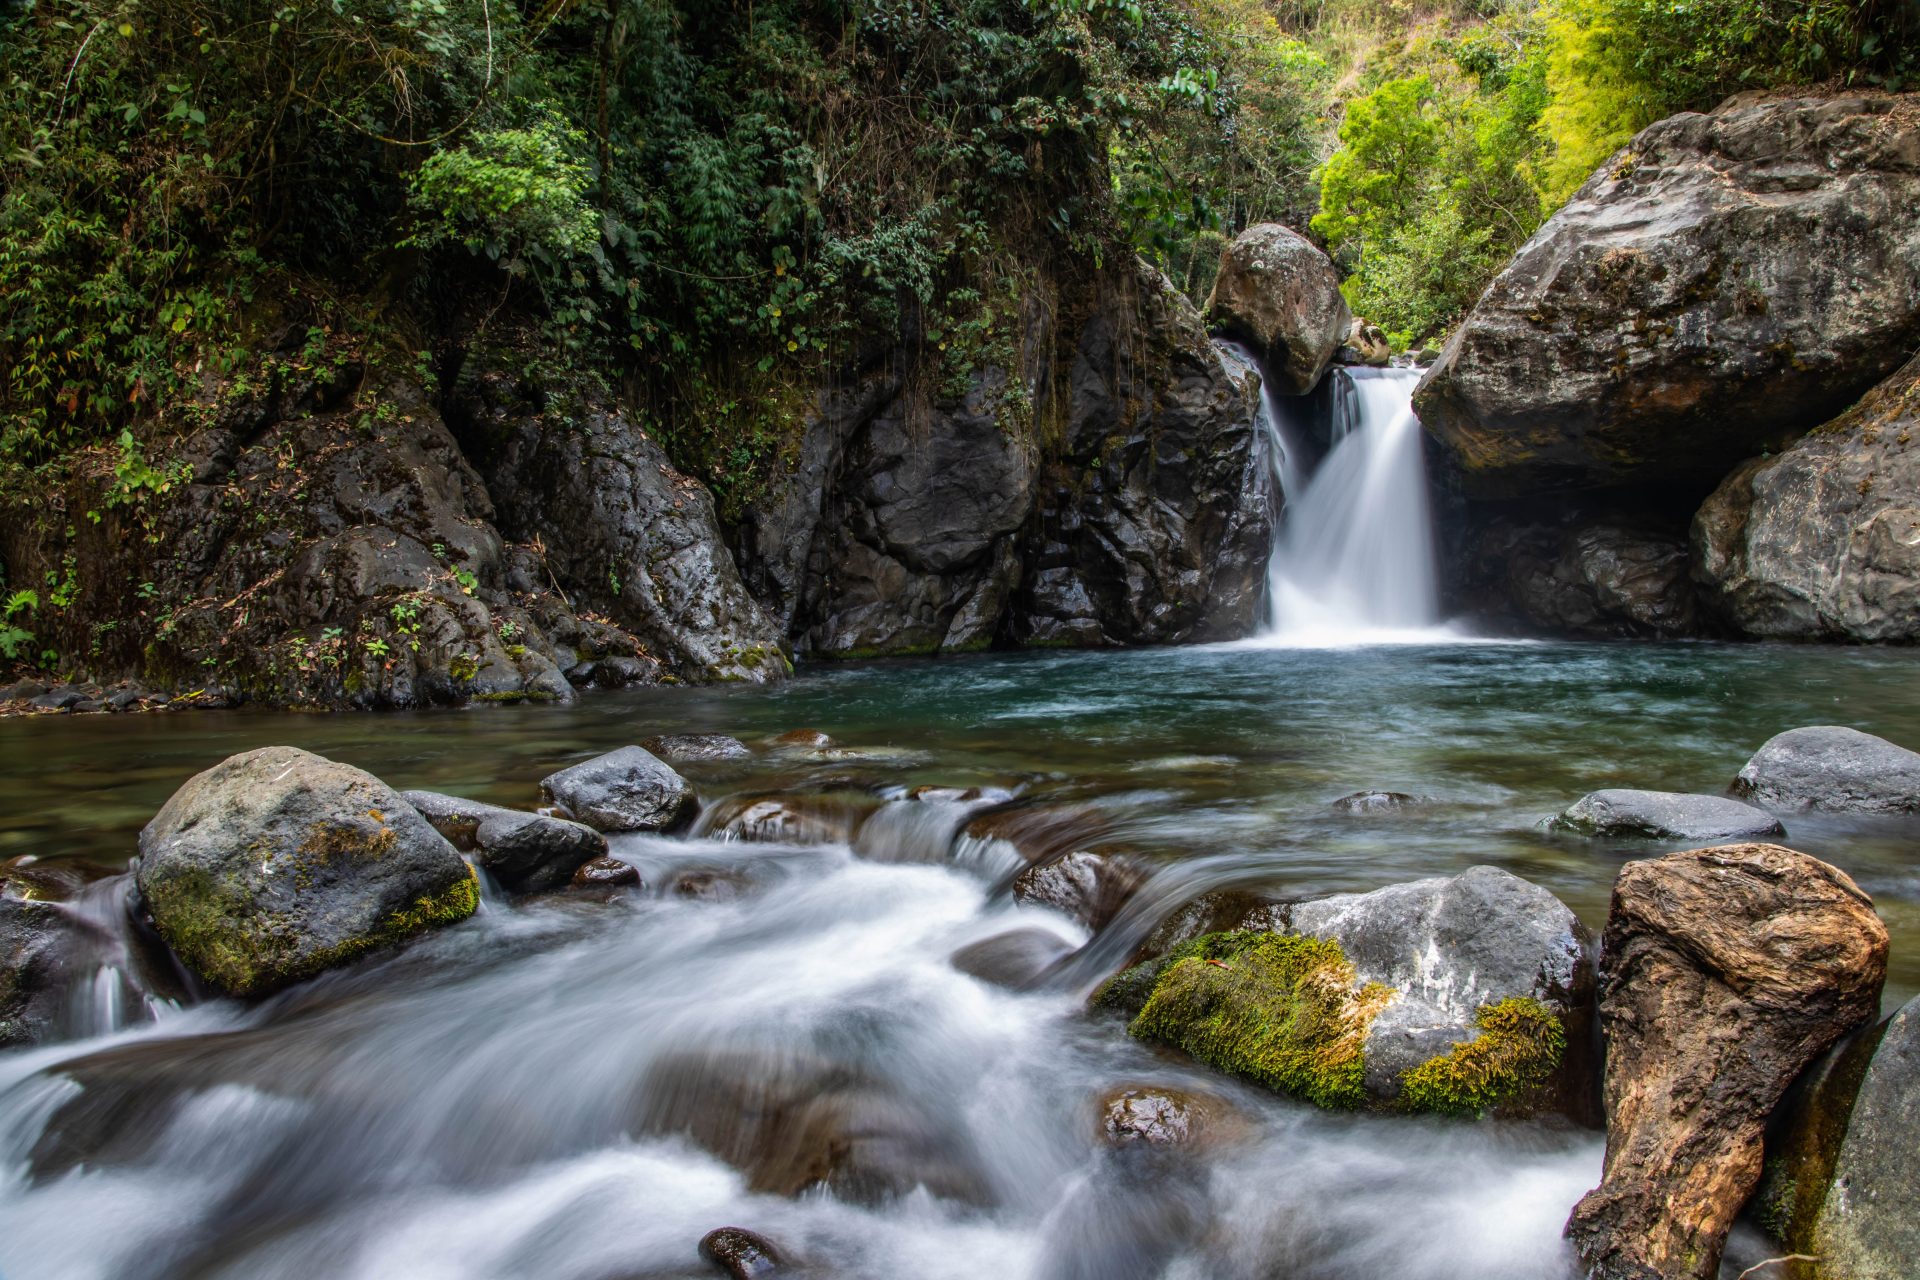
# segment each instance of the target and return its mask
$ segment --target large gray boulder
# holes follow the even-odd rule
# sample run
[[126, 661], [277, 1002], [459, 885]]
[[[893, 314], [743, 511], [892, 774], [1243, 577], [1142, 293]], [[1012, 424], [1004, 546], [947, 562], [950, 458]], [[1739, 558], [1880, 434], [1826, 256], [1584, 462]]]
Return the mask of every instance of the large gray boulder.
[[1415, 394], [1421, 420], [1450, 454], [1470, 495], [1486, 497], [1650, 481], [1706, 487], [1742, 459], [1782, 445], [1850, 404], [1920, 347], [1920, 166], [1920, 124], [1909, 100], [1896, 95], [1850, 94], [1792, 99], [1735, 98], [1711, 114], [1679, 114], [1644, 129], [1535, 234], [1482, 296]]
[[1554, 820], [1557, 828], [1585, 835], [1684, 840], [1749, 839], [1784, 836], [1785, 830], [1777, 819], [1760, 808], [1721, 796], [1628, 789], [1605, 789], [1582, 798]]
[[1750, 636], [1803, 640], [1920, 641], [1920, 443], [1920, 356], [1916, 356], [1851, 409], [1777, 454], [1750, 461], [1735, 469], [1699, 509], [1693, 523], [1694, 575], [1709, 606], [1731, 626]]
[[1914, 1161], [1914, 1135], [1920, 1132], [1920, 1000], [1906, 1004], [1885, 1027], [1854, 1101], [1823, 1203], [1814, 1224], [1807, 1251], [1818, 1257], [1819, 1280], [1911, 1280], [1920, 1252], [1920, 1162]]
[[234, 756], [187, 781], [140, 833], [136, 882], [161, 936], [189, 968], [214, 987], [241, 997], [264, 994], [388, 945], [470, 916], [479, 902], [476, 876], [458, 854], [407, 802], [370, 774], [291, 747], [275, 746]]
[[675, 770], [639, 746], [629, 746], [560, 771], [541, 781], [542, 793], [574, 819], [602, 832], [659, 831], [673, 829], [692, 817], [698, 803], [691, 786]]
[[1842, 812], [1887, 813], [1920, 812], [1920, 754], [1869, 734], [1845, 726], [1812, 726], [1787, 731], [1767, 741], [1749, 760], [1731, 786], [1734, 794], [1767, 808], [1790, 811], [1808, 809]]
[[1355, 325], [1333, 264], [1315, 244], [1281, 224], [1265, 223], [1249, 227], [1223, 250], [1216, 280], [1204, 309], [1208, 325], [1248, 344], [1260, 359], [1264, 374], [1283, 395], [1305, 394], [1314, 387]]
[[409, 791], [401, 794], [450, 843], [473, 857], [508, 888], [532, 892], [565, 886], [584, 863], [608, 853], [606, 837], [583, 824], [426, 791]]

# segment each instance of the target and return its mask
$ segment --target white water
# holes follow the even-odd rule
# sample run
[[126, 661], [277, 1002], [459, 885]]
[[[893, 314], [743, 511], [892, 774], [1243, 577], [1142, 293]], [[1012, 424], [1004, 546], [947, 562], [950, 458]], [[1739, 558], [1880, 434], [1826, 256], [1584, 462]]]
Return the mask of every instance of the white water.
[[1274, 477], [1286, 500], [1269, 567], [1269, 625], [1255, 643], [1272, 646], [1311, 647], [1391, 643], [1422, 643], [1459, 638], [1442, 624], [1435, 545], [1423, 452], [1423, 431], [1410, 403], [1420, 372], [1406, 369], [1337, 368], [1329, 373], [1334, 409], [1331, 449], [1311, 474], [1303, 464], [1308, 452], [1306, 433], [1296, 419], [1301, 405], [1263, 389], [1261, 419], [1268, 436]]

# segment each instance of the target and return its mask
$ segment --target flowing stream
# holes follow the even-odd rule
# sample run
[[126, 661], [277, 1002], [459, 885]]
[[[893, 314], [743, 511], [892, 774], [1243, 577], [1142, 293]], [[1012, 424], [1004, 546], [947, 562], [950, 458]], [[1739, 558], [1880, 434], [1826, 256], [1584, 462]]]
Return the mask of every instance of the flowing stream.
[[[240, 1278], [645, 1280], [716, 1275], [694, 1252], [707, 1230], [733, 1224], [764, 1233], [818, 1276], [1182, 1280], [1571, 1280], [1559, 1226], [1600, 1169], [1600, 1135], [1549, 1125], [1335, 1115], [1253, 1090], [1136, 1042], [1082, 998], [1164, 909], [1200, 888], [1246, 884], [1305, 897], [1497, 864], [1545, 885], [1597, 925], [1620, 860], [1658, 849], [1553, 835], [1539, 822], [1592, 787], [1645, 784], [1718, 790], [1765, 736], [1799, 723], [1839, 722], [1920, 743], [1920, 702], [1903, 654], [1802, 648], [1544, 644], [1015, 655], [829, 668], [779, 689], [631, 690], [568, 707], [329, 717], [239, 713], [0, 722], [0, 854], [94, 877], [70, 907], [99, 926], [98, 972], [71, 1009], [70, 1042], [0, 1055], [0, 1272], [9, 1280]], [[615, 838], [646, 884], [630, 892], [487, 900], [475, 920], [257, 1004], [192, 1000], [134, 953], [122, 868], [140, 826], [184, 777], [232, 752], [283, 740], [368, 768], [389, 781], [529, 805], [544, 772], [654, 732], [730, 731], [754, 743], [803, 724], [833, 733], [840, 747], [688, 770], [709, 806], [697, 836]], [[1010, 902], [1008, 849], [961, 830], [983, 808], [1012, 802], [1068, 814], [1158, 869], [1127, 910], [1046, 988], [1016, 993], [965, 975], [950, 959], [959, 948], [1018, 927], [1075, 947], [1090, 935], [1063, 915]], [[1837, 861], [1875, 895], [1896, 936], [1890, 1002], [1920, 987], [1912, 823], [1789, 820], [1792, 843]], [[1191, 1156], [1145, 1157], [1101, 1142], [1098, 1100], [1124, 1086], [1168, 1086], [1208, 1096], [1232, 1121]], [[810, 797], [808, 843], [730, 840], [729, 796]], [[1432, 796], [1418, 817], [1342, 817], [1328, 802], [1368, 786]], [[856, 1152], [859, 1176], [801, 1192], [835, 1142]]]

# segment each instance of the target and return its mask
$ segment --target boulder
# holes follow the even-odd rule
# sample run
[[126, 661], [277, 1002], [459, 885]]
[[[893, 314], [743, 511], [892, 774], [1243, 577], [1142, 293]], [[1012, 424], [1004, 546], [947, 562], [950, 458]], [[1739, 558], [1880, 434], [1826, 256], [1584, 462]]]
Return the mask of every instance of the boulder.
[[1557, 828], [1581, 835], [1686, 840], [1754, 839], [1784, 836], [1786, 831], [1772, 815], [1753, 806], [1721, 796], [1626, 789], [1608, 789], [1589, 794], [1560, 814], [1552, 823]]
[[753, 753], [739, 739], [719, 734], [682, 734], [650, 737], [641, 743], [644, 748], [661, 759], [673, 764], [741, 761], [752, 759]]
[[1344, 342], [1335, 353], [1333, 360], [1336, 364], [1352, 366], [1386, 367], [1391, 364], [1392, 353], [1390, 341], [1382, 329], [1361, 319], [1355, 319]]
[[1013, 880], [1013, 896], [1018, 902], [1054, 908], [1096, 931], [1111, 922], [1146, 877], [1142, 871], [1116, 855], [1078, 849], [1053, 860], [1029, 867]]
[[677, 772], [641, 747], [629, 746], [557, 772], [542, 781], [541, 790], [549, 800], [577, 820], [601, 832], [662, 831], [674, 829], [692, 816], [698, 805], [692, 788]]
[[478, 905], [477, 878], [455, 850], [403, 799], [368, 773], [283, 745], [236, 755], [187, 781], [140, 833], [136, 881], [157, 930], [180, 959], [204, 981], [235, 996], [259, 996], [413, 935], [467, 918]]
[[699, 1253], [702, 1258], [718, 1267], [734, 1280], [754, 1280], [759, 1277], [773, 1277], [782, 1274], [785, 1267], [784, 1259], [777, 1247], [765, 1237], [741, 1228], [723, 1227], [708, 1233], [699, 1243]]
[[1545, 891], [1496, 868], [1478, 867], [1450, 879], [1435, 879], [1293, 905], [1275, 904], [1254, 907], [1258, 928], [1200, 935], [1120, 974], [1095, 995], [1096, 1002], [1130, 1012], [1133, 1034], [1177, 1046], [1203, 1061], [1326, 1107], [1380, 1106], [1458, 1114], [1555, 1110], [1583, 1119], [1590, 1113], [1593, 975], [1586, 934], [1570, 911]]
[[1224, 249], [1213, 289], [1204, 308], [1208, 325], [1248, 344], [1259, 358], [1266, 375], [1283, 395], [1305, 394], [1314, 387], [1355, 324], [1341, 291], [1338, 273], [1326, 255], [1310, 241], [1281, 224], [1265, 223], [1249, 227]]
[[1743, 767], [1731, 786], [1734, 794], [1761, 806], [1786, 811], [1813, 809], [1826, 811], [1894, 814], [1920, 811], [1920, 755], [1880, 738], [1844, 726], [1815, 726], [1789, 730], [1768, 740]]
[[1593, 1280], [1708, 1280], [1717, 1275], [1726, 1232], [1760, 1180], [1765, 1125], [1790, 1084], [1819, 1054], [1874, 1015], [1886, 970], [1889, 935], [1864, 894], [1839, 870], [1788, 848], [1744, 843], [1629, 863], [1617, 879], [1602, 949], [1600, 1015], [1608, 1046], [1605, 1081], [1608, 1140], [1603, 1182], [1574, 1208], [1566, 1230]]
[[1461, 324], [1415, 394], [1419, 417], [1452, 458], [1468, 494], [1479, 497], [1648, 483], [1705, 491], [1740, 460], [1782, 445], [1846, 407], [1920, 348], [1920, 230], [1910, 213], [1920, 202], [1920, 116], [1909, 97], [1851, 93], [1799, 98], [1736, 97], [1709, 114], [1680, 114], [1648, 126], [1602, 168], [1520, 250]]
[[582, 824], [431, 792], [407, 791], [401, 796], [456, 848], [474, 854], [476, 860], [508, 888], [528, 892], [557, 888], [567, 884], [581, 865], [608, 852], [605, 836]]
[[1063, 959], [1075, 950], [1075, 945], [1051, 930], [1023, 926], [967, 945], [954, 952], [950, 959], [956, 970], [992, 985], [1018, 991], [1031, 990], [1041, 985], [1050, 971]]
[[1920, 444], [1920, 356], [1916, 356], [1852, 408], [1776, 454], [1749, 461], [1734, 470], [1700, 508], [1693, 521], [1694, 575], [1710, 608], [1731, 627], [1751, 637], [1897, 643], [1920, 640]]
[[1920, 1257], [1920, 1218], [1913, 1212], [1920, 1203], [1920, 1166], [1914, 1159], [1914, 1135], [1920, 1132], [1920, 1000], [1906, 1004], [1883, 1029], [1855, 1096], [1829, 1184], [1804, 1251], [1818, 1257], [1817, 1280], [1909, 1280]]

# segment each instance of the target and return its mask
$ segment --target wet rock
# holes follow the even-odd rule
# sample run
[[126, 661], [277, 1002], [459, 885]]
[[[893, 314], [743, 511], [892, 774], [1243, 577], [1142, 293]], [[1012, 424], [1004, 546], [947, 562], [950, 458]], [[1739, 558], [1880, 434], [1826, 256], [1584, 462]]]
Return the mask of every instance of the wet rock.
[[649, 1074], [639, 1093], [640, 1126], [648, 1134], [681, 1133], [744, 1173], [751, 1192], [789, 1197], [821, 1187], [847, 1201], [876, 1206], [924, 1186], [931, 1195], [981, 1205], [991, 1198], [961, 1134], [927, 1108], [858, 1069], [810, 1053], [740, 1050], [677, 1054], [662, 1061]]
[[1553, 820], [1556, 828], [1583, 835], [1688, 840], [1751, 839], [1784, 836], [1786, 831], [1773, 816], [1753, 806], [1720, 796], [1626, 789], [1607, 789], [1587, 795]]
[[667, 885], [667, 892], [677, 897], [691, 901], [718, 902], [732, 901], [749, 893], [755, 887], [751, 878], [737, 869], [696, 867], [679, 870], [673, 874]]
[[1078, 849], [1052, 861], [1030, 867], [1013, 880], [1013, 898], [1023, 903], [1054, 908], [1096, 931], [1111, 921], [1145, 879], [1144, 872], [1116, 855]]
[[48, 711], [69, 711], [74, 709], [84, 700], [82, 695], [78, 690], [68, 688], [57, 690], [31, 699], [28, 704], [35, 708]]
[[1262, 223], [1246, 229], [1223, 251], [1214, 287], [1204, 309], [1208, 325], [1246, 342], [1257, 354], [1277, 390], [1286, 395], [1304, 394], [1314, 387], [1355, 324], [1339, 286], [1339, 275], [1324, 253], [1304, 237], [1277, 223]]
[[1812, 809], [1837, 812], [1908, 813], [1920, 811], [1920, 754], [1849, 727], [1816, 726], [1788, 730], [1765, 743], [1742, 769], [1732, 785], [1734, 794], [1761, 806], [1786, 811]]
[[805, 845], [851, 842], [862, 822], [878, 803], [870, 794], [840, 791], [731, 796], [717, 803], [702, 815], [698, 830], [700, 835], [729, 840]]
[[1182, 1091], [1158, 1087], [1127, 1087], [1111, 1091], [1098, 1102], [1101, 1138], [1113, 1146], [1140, 1144], [1157, 1147], [1189, 1147], [1202, 1144], [1219, 1125], [1220, 1103]]
[[676, 771], [641, 747], [630, 746], [557, 772], [541, 782], [542, 794], [572, 817], [601, 832], [664, 831], [675, 828], [692, 816], [698, 804], [692, 788]]
[[1074, 944], [1049, 930], [1035, 926], [1012, 930], [969, 944], [952, 953], [951, 962], [957, 970], [992, 985], [1018, 991], [1032, 990], [1042, 985], [1047, 974], [1063, 959], [1075, 950]]
[[59, 1032], [69, 987], [76, 974], [85, 926], [57, 904], [14, 896], [10, 885], [0, 885], [0, 1049], [43, 1043]]
[[140, 833], [137, 883], [158, 931], [183, 962], [208, 983], [237, 996], [265, 994], [376, 949], [470, 916], [479, 902], [475, 874], [425, 819], [381, 781], [363, 772], [290, 747], [270, 747], [232, 757], [184, 784]]
[[1484, 293], [1415, 394], [1421, 420], [1449, 454], [1474, 497], [1645, 483], [1706, 488], [1741, 460], [1783, 444], [1846, 407], [1920, 348], [1920, 241], [1908, 213], [1920, 200], [1920, 174], [1912, 160], [1920, 127], [1904, 98], [1876, 93], [1790, 99], [1733, 98], [1710, 114], [1679, 114], [1644, 129], [1541, 228]]
[[633, 865], [609, 856], [603, 856], [591, 859], [581, 864], [573, 873], [571, 884], [577, 888], [603, 888], [641, 885], [641, 875]]
[[756, 1277], [778, 1276], [784, 1268], [784, 1258], [772, 1242], [753, 1232], [738, 1227], [725, 1227], [709, 1232], [699, 1243], [700, 1256], [736, 1280], [752, 1280]]
[[1603, 947], [1601, 1018], [1607, 1036], [1606, 1091], [1608, 1146], [1604, 1180], [1576, 1206], [1566, 1231], [1595, 1280], [1707, 1280], [1716, 1275], [1727, 1230], [1760, 1179], [1766, 1121], [1794, 1078], [1819, 1054], [1874, 1015], [1886, 969], [1889, 937], [1866, 896], [1837, 869], [1780, 845], [1749, 844], [1691, 851], [1626, 865], [1616, 884]]
[[1585, 931], [1567, 908], [1543, 890], [1494, 867], [1478, 867], [1463, 874], [1297, 904], [1257, 906], [1242, 929], [1194, 937], [1113, 977], [1095, 996], [1095, 1002], [1131, 1014], [1133, 1034], [1173, 1045], [1209, 1064], [1327, 1107], [1382, 1106], [1457, 1114], [1558, 1112], [1583, 1120], [1590, 1114], [1594, 1072], [1593, 973]]
[[1265, 894], [1241, 889], [1225, 889], [1207, 892], [1181, 904], [1159, 923], [1132, 958], [1135, 963], [1164, 956], [1180, 944], [1210, 933], [1284, 931], [1288, 917], [1287, 903]]
[[606, 837], [579, 823], [429, 792], [411, 791], [401, 794], [445, 838], [458, 849], [469, 852], [508, 888], [533, 893], [566, 885], [580, 865], [607, 852]]
[[824, 749], [834, 745], [834, 741], [828, 734], [814, 729], [801, 728], [785, 732], [771, 739], [770, 746], [783, 749]]
[[738, 739], [718, 734], [686, 734], [657, 736], [644, 740], [641, 745], [657, 757], [672, 764], [726, 762], [752, 759], [752, 752]]
[[1920, 640], [1920, 444], [1920, 357], [1916, 357], [1837, 418], [1809, 432], [1783, 451], [1737, 467], [1702, 505], [1693, 521], [1694, 574], [1711, 609], [1743, 635], [1781, 639], [1904, 642]]
[[1431, 802], [1407, 793], [1388, 791], [1363, 791], [1346, 796], [1332, 802], [1331, 807], [1335, 812], [1351, 816], [1370, 816], [1399, 813], [1422, 807]]
[[1388, 337], [1382, 329], [1361, 319], [1354, 319], [1343, 344], [1334, 355], [1334, 363], [1351, 366], [1386, 367], [1391, 363], [1392, 351]]
[[1908, 1280], [1920, 1255], [1920, 1222], [1913, 1209], [1920, 1201], [1920, 1166], [1913, 1158], [1914, 1134], [1920, 1131], [1920, 1002], [1908, 1002], [1882, 1030], [1851, 1106], [1825, 1195], [1805, 1250], [1821, 1259], [1815, 1271], [1820, 1280]]
[[1032, 865], [1057, 859], [1076, 849], [1097, 845], [1112, 834], [1111, 822], [1097, 810], [1079, 805], [1018, 804], [985, 812], [969, 821], [963, 830], [964, 840], [1001, 846], [1012, 863]]

